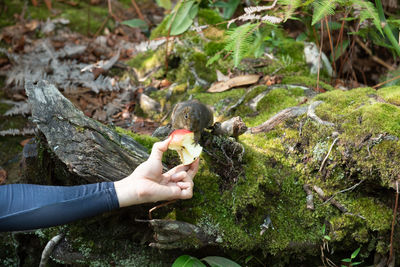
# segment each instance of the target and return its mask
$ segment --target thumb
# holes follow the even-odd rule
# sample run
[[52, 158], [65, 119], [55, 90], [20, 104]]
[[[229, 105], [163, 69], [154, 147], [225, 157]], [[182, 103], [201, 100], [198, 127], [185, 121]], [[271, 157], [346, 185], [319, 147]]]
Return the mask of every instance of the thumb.
[[159, 142], [154, 143], [149, 159], [150, 160], [152, 160], [161, 161], [163, 153], [168, 149], [168, 146], [170, 141], [170, 137], [169, 136], [166, 140]]

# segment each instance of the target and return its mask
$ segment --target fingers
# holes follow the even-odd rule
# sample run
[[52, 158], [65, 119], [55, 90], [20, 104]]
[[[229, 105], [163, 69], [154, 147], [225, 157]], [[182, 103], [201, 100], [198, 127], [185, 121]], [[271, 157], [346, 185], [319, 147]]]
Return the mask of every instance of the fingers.
[[193, 163], [189, 165], [189, 169], [187, 171], [188, 175], [193, 179], [199, 168], [199, 163], [200, 159], [198, 157]]
[[150, 160], [154, 160], [161, 161], [163, 153], [168, 149], [168, 146], [170, 141], [170, 137], [165, 140], [160, 142], [158, 142], [154, 143], [149, 159]]

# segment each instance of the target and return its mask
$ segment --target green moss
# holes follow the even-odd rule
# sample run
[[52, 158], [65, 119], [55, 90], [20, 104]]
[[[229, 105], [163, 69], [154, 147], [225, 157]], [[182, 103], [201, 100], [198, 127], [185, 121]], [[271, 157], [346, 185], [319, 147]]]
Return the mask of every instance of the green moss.
[[342, 203], [348, 208], [350, 212], [354, 214], [358, 214], [364, 217], [366, 222], [366, 225], [370, 231], [385, 231], [391, 229], [392, 215], [392, 210], [388, 207], [378, 201], [377, 199], [369, 197], [357, 197], [353, 199], [343, 200], [342, 199]]
[[[159, 49], [155, 51], [150, 50], [146, 52], [138, 54], [133, 58], [127, 61], [126, 63], [130, 66], [136, 69], [137, 73], [138, 73], [139, 77], [144, 77], [147, 73], [155, 68], [163, 65], [164, 55], [164, 51], [161, 49]], [[160, 75], [153, 75], [157, 77], [164, 75], [163, 74], [163, 73], [158, 74]]]
[[218, 53], [224, 49], [225, 43], [221, 42], [209, 42], [205, 44], [204, 49], [206, 55], [211, 57]]
[[[312, 77], [295, 75], [287, 75], [282, 79], [282, 83], [285, 84], [290, 84], [303, 85], [312, 88], [316, 88], [317, 86], [317, 81], [316, 77]], [[321, 88], [327, 91], [331, 91], [336, 89], [335, 88], [328, 84], [320, 80], [319, 83], [319, 88]]]
[[[256, 109], [259, 114], [255, 117], [245, 117], [244, 120], [248, 126], [255, 126], [260, 124], [264, 122], [274, 115], [278, 112], [286, 108], [295, 106], [299, 104], [303, 99], [304, 94], [304, 90], [297, 88], [283, 89], [285, 88], [276, 88], [267, 93], [259, 102]], [[244, 109], [242, 109], [237, 112], [243, 114]], [[256, 90], [252, 95], [260, 90]], [[262, 90], [262, 87], [258, 88]]]
[[157, 138], [146, 135], [138, 134], [122, 128], [118, 127], [115, 128], [115, 129], [118, 133], [126, 135], [131, 137], [136, 141], [141, 144], [149, 150], [150, 153], [152, 147], [155, 142], [159, 141], [159, 139]]
[[400, 106], [400, 86], [393, 86], [389, 87], [385, 87], [381, 89], [380, 89], [376, 92], [378, 96], [382, 97], [383, 99], [391, 104], [395, 105]]
[[223, 22], [223, 18], [219, 15], [219, 13], [214, 10], [210, 9], [199, 8], [198, 15], [199, 24], [202, 25], [215, 25], [215, 24]]

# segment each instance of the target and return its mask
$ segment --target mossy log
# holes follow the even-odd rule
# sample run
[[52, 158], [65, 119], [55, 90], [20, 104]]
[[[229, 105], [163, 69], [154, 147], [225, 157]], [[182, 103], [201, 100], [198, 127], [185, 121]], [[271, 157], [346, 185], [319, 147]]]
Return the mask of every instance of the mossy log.
[[[65, 228], [68, 244], [62, 243], [64, 248], [81, 254], [78, 258], [103, 264], [113, 261], [119, 264], [137, 262], [150, 258], [153, 265], [158, 266], [167, 265], [183, 253], [204, 256], [212, 254], [227, 255], [240, 263], [244, 263], [243, 255], [255, 255], [270, 265], [300, 262], [314, 266], [320, 261], [321, 247], [325, 248], [329, 235], [329, 246], [336, 252], [328, 257], [335, 262], [347, 257], [358, 247], [362, 247], [361, 260], [372, 264], [374, 256], [382, 258], [387, 257], [390, 245], [391, 225], [393, 215], [392, 206], [395, 194], [393, 187], [398, 179], [400, 160], [399, 94], [394, 87], [377, 92], [367, 87], [347, 92], [335, 91], [317, 95], [302, 107], [285, 107], [264, 123], [253, 125], [251, 129], [261, 129], [257, 134], [248, 132], [238, 137], [238, 141], [206, 133], [202, 137], [205, 150], [199, 172], [196, 176], [193, 198], [158, 209], [153, 216], [158, 219], [144, 223], [137, 220], [146, 220], [148, 206], [132, 207], [72, 224]], [[55, 154], [76, 174], [87, 180], [91, 169], [81, 170], [83, 165], [74, 158], [75, 150], [58, 150], [62, 138], [72, 138], [76, 135], [84, 142], [91, 142], [91, 148], [102, 146], [98, 151], [110, 148], [114, 151], [122, 151], [119, 160], [126, 159], [139, 163], [147, 157], [147, 150], [143, 148], [143, 157], [135, 157], [130, 150], [141, 146], [126, 136], [122, 136], [112, 129], [82, 116], [76, 111], [67, 116], [61, 111], [73, 109], [60, 93], [48, 92], [56, 89], [43, 81], [37, 85], [27, 85], [29, 98], [35, 98], [40, 107], [33, 107], [33, 116]], [[113, 176], [105, 176], [104, 172], [94, 172], [96, 180], [114, 180], [125, 176], [124, 163]], [[92, 155], [97, 153], [92, 149], [88, 156], [100, 165], [112, 166], [112, 160], [100, 160]], [[42, 231], [49, 240], [58, 233], [51, 229]], [[52, 116], [43, 113], [48, 105], [53, 105]], [[57, 126], [58, 123], [71, 124], [70, 132], [65, 131], [66, 126]], [[149, 244], [162, 250], [157, 257]], [[244, 112], [242, 106], [247, 105], [246, 99], [238, 108], [238, 112]], [[395, 233], [393, 244], [398, 244], [399, 236]], [[272, 89], [265, 97], [268, 101], [269, 94], [279, 95]], [[154, 230], [159, 240], [153, 239]], [[281, 92], [293, 89], [275, 89]], [[51, 99], [47, 105], [42, 99]], [[135, 168], [129, 165], [127, 173]], [[177, 234], [173, 232], [177, 229], [182, 230]], [[55, 249], [59, 255], [61, 247]]]

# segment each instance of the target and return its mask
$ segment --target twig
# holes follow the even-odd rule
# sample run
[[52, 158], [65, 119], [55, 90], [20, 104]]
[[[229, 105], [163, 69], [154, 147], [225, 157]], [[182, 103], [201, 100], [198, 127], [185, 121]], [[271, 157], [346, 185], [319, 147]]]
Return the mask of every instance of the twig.
[[132, 5], [134, 6], [135, 10], [141, 20], [142, 19], [143, 21], [147, 21], [145, 22], [149, 23], [145, 17], [143, 15], [135, 0], [131, 0]]
[[[364, 220], [365, 220], [365, 216], [364, 218], [362, 215], [350, 213], [344, 205], [334, 199], [332, 199], [331, 198], [330, 203], [343, 213], [349, 215], [358, 217]], [[314, 190], [321, 199], [325, 201], [327, 199], [325, 195], [325, 194], [321, 188], [315, 185], [313, 187]]]
[[96, 38], [105, 27], [105, 26], [110, 18], [110, 14], [108, 14], [108, 15], [105, 20], [104, 20], [102, 24], [96, 32], [93, 37]]
[[397, 180], [396, 183], [396, 194], [395, 205], [393, 213], [393, 217], [392, 224], [390, 240], [390, 252], [387, 264], [389, 267], [389, 263], [391, 263], [393, 256], [393, 245], [394, 229], [396, 222], [397, 210], [398, 206], [399, 192], [399, 184]]
[[319, 172], [321, 172], [322, 171], [327, 160], [330, 154], [333, 147], [339, 138], [340, 137], [336, 137], [331, 145], [327, 154], [322, 162], [322, 163], [320, 167]]
[[329, 41], [332, 55], [332, 62], [334, 73], [336, 73], [335, 55], [335, 52], [333, 48], [333, 44], [330, 32], [329, 27], [327, 16], [325, 16], [325, 22], [327, 29]]
[[121, 20], [113, 14], [112, 10], [111, 1], [112, 0], [108, 0], [108, 8], [109, 14], [115, 21], [120, 22]]
[[386, 81], [385, 81], [373, 86], [372, 88], [376, 89], [381, 86], [389, 82], [396, 80], [400, 78], [400, 75], [399, 75], [395, 77]]
[[323, 42], [323, 23], [319, 24], [321, 25], [321, 40], [320, 49], [318, 57], [318, 61], [317, 78], [317, 88], [316, 88], [319, 93], [320, 91], [319, 86], [320, 74], [320, 70], [321, 58]]
[[315, 110], [317, 106], [323, 103], [323, 101], [316, 101], [312, 103], [311, 103], [308, 108], [307, 112], [307, 116], [314, 120], [320, 124], [328, 126], [334, 126], [334, 124], [330, 122], [324, 121], [318, 117], [315, 113]]
[[58, 234], [49, 240], [44, 249], [41, 256], [41, 260], [39, 266], [40, 267], [45, 267], [48, 260], [51, 254], [58, 243], [63, 239], [64, 235], [65, 234]]
[[326, 200], [325, 201], [323, 204], [325, 204], [329, 202], [338, 194], [353, 190], [363, 182], [366, 180], [364, 179], [350, 187], [335, 193], [329, 198]]
[[388, 69], [392, 71], [396, 69], [392, 66], [385, 62], [381, 59], [374, 55], [373, 54], [371, 50], [356, 36], [355, 37], [355, 41], [356, 41], [358, 45], [360, 45], [363, 50], [370, 56], [372, 60]]

